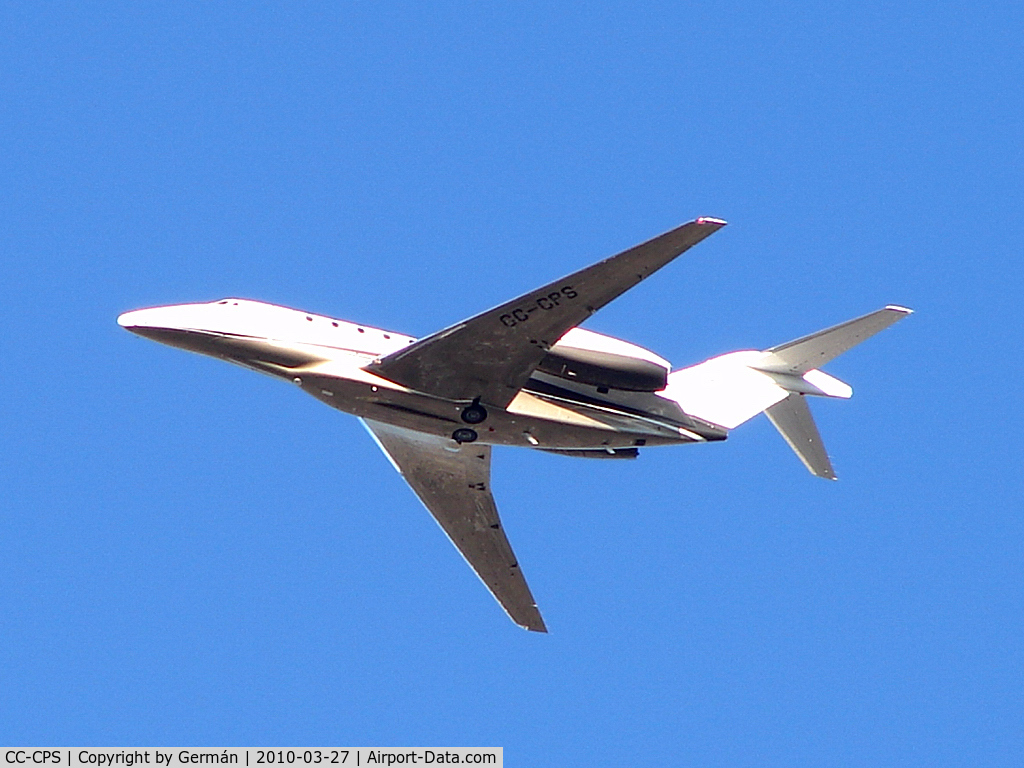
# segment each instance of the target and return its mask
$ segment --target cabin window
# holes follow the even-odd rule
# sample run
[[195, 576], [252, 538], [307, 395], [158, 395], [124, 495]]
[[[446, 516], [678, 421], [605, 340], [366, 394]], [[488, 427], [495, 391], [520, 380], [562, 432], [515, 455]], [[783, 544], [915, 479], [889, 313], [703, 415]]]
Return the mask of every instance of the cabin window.
[[362, 327], [358, 328], [358, 332], [361, 333], [365, 333], [365, 331]]
[[383, 338], [385, 339], [389, 339], [391, 338], [390, 335], [385, 333], [384, 335], [383, 333]]
[[332, 322], [332, 326], [336, 328], [340, 326], [339, 325], [338, 322]]

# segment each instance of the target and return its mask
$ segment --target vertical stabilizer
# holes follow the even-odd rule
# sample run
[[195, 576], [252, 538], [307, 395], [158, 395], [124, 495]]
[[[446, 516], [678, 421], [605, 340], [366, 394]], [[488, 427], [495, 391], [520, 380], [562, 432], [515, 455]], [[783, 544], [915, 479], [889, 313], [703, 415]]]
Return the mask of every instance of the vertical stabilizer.
[[766, 409], [764, 413], [804, 464], [813, 475], [832, 480], [837, 479], [810, 410], [805, 395], [791, 392], [786, 398]]

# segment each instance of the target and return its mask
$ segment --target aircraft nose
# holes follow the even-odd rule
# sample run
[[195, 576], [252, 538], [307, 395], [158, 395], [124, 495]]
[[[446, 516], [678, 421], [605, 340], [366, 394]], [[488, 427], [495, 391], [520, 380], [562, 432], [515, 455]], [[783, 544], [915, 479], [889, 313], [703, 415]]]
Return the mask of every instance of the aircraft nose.
[[159, 315], [166, 314], [159, 311], [163, 308], [151, 308], [135, 310], [123, 313], [117, 317], [118, 325], [128, 330], [134, 331], [139, 328], [152, 327], [160, 327], [166, 323], [167, 318]]
[[197, 330], [203, 328], [202, 317], [197, 315], [197, 311], [202, 309], [201, 305], [172, 305], [140, 309], [123, 313], [117, 317], [118, 325], [139, 336], [170, 345], [190, 349], [189, 341]]
[[172, 329], [184, 327], [194, 320], [187, 311], [188, 307], [187, 306], [162, 306], [135, 310], [123, 313], [117, 317], [118, 325], [128, 330], [137, 333], [145, 329]]
[[117, 319], [118, 325], [124, 328], [131, 328], [138, 325], [137, 319], [138, 311], [129, 311], [119, 315]]

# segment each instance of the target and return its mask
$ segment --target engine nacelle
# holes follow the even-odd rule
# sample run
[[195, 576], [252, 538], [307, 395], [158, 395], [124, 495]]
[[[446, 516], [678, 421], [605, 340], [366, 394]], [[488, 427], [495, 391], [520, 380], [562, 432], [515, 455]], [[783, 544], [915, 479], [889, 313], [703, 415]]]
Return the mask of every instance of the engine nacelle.
[[670, 364], [652, 352], [636, 345], [580, 328], [574, 328], [569, 331], [553, 346], [538, 366], [537, 370], [557, 377], [587, 385], [627, 391], [652, 392], [660, 391], [666, 387]]

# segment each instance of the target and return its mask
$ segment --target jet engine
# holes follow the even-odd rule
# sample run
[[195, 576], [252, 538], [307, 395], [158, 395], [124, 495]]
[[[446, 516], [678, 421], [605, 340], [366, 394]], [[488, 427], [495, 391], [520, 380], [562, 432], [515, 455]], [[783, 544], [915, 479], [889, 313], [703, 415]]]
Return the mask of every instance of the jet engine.
[[671, 364], [650, 351], [636, 345], [598, 333], [575, 327], [567, 332], [549, 351], [538, 366], [537, 371], [563, 379], [600, 388], [642, 392], [658, 392], [666, 387]]

